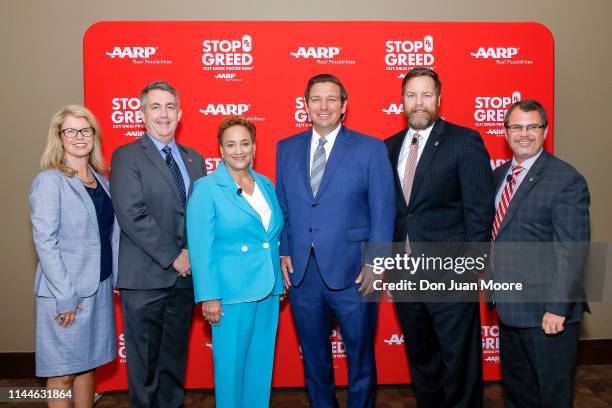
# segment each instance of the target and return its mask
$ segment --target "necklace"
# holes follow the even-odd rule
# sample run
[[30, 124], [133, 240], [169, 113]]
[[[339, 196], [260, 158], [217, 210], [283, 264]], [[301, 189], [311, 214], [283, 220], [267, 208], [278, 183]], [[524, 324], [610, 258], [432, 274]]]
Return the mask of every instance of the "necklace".
[[96, 180], [94, 180], [96, 179], [92, 176], [90, 180], [86, 180], [79, 176], [79, 178], [83, 184], [90, 185], [90, 184], [94, 184]]

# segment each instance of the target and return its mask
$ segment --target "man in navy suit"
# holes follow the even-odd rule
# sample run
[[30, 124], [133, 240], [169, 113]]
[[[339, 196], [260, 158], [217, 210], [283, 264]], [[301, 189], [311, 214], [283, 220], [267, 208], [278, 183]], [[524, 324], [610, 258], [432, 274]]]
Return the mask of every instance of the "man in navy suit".
[[321, 74], [310, 79], [305, 92], [306, 107], [313, 124], [312, 129], [280, 141], [277, 147], [277, 194], [285, 219], [285, 225], [281, 236], [280, 253], [285, 284], [290, 289], [291, 305], [302, 349], [308, 395], [313, 407], [336, 407], [330, 335], [334, 318], [339, 323], [349, 362], [349, 407], [373, 407], [375, 402], [376, 374], [373, 343], [377, 316], [377, 303], [363, 301], [362, 296], [372, 291], [373, 272], [371, 267], [362, 264], [361, 247], [363, 243], [389, 243], [392, 238], [395, 213], [395, 201], [392, 170], [382, 141], [345, 128], [341, 123], [347, 106], [347, 93], [342, 83], [333, 75]]
[[[427, 68], [414, 68], [405, 75], [402, 84], [403, 103], [409, 126], [385, 141], [394, 170], [397, 195], [397, 215], [394, 241], [409, 242], [405, 246], [408, 254], [416, 246], [436, 247], [436, 243], [444, 243], [445, 247], [470, 247], [461, 243], [489, 242], [491, 235], [491, 228], [494, 212], [492, 174], [489, 155], [479, 134], [473, 130], [439, 119], [441, 82], [435, 72]], [[420, 301], [408, 301], [399, 294], [394, 294], [396, 310], [405, 338], [418, 407], [457, 407], [474, 408], [481, 407], [483, 402], [480, 313], [478, 302]], [[416, 276], [426, 272], [416, 271]], [[414, 252], [420, 257], [421, 250]]]
[[506, 138], [514, 158], [495, 170], [494, 177], [497, 188], [496, 206], [497, 210], [493, 231], [495, 263], [492, 275], [496, 281], [520, 281], [528, 288], [544, 288], [537, 293], [532, 290], [522, 296], [511, 298], [509, 293], [495, 292], [500, 323], [500, 345], [502, 371], [507, 407], [572, 407], [573, 383], [581, 319], [588, 306], [582, 299], [581, 277], [590, 238], [589, 215], [590, 197], [586, 181], [572, 166], [544, 151], [543, 146], [547, 134], [548, 122], [544, 107], [535, 100], [522, 100], [511, 105], [505, 117]]

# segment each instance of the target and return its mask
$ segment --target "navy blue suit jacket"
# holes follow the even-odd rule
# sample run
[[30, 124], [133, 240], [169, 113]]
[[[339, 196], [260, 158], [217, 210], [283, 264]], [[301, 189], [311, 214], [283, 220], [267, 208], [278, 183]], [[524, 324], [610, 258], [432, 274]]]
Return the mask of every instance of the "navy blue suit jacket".
[[476, 131], [444, 121], [440, 119], [434, 125], [417, 165], [409, 204], [405, 202], [397, 169], [401, 148], [408, 128], [385, 140], [393, 168], [397, 194], [397, 217], [395, 229], [395, 242], [403, 242], [409, 236], [411, 242], [486, 242], [490, 241], [494, 212], [494, 188], [489, 156], [481, 137]]
[[391, 242], [396, 209], [392, 170], [383, 141], [348, 129], [342, 126], [329, 156], [317, 196], [313, 196], [310, 181], [310, 150], [312, 129], [280, 141], [277, 146], [276, 183], [278, 199], [285, 218], [285, 224], [281, 235], [280, 256], [291, 255], [294, 272], [291, 276], [293, 285], [299, 285], [303, 279], [311, 249], [315, 250], [317, 262], [325, 284], [332, 289], [343, 289], [355, 284], [354, 282], [362, 267], [361, 244], [366, 242], [379, 243]]
[[[494, 280], [527, 282], [534, 291], [522, 296], [530, 296], [529, 302], [503, 301], [510, 294], [502, 292], [495, 293], [499, 317], [504, 324], [515, 327], [540, 327], [544, 313], [549, 312], [566, 317], [566, 323], [579, 321], [588, 306], [585, 302], [562, 301], [582, 299], [581, 275], [587, 253], [590, 236], [589, 213], [590, 197], [586, 181], [572, 166], [544, 151], [531, 167], [512, 198], [496, 238], [494, 258]], [[495, 170], [494, 175], [497, 191], [503, 184], [503, 179], [512, 163], [509, 161]], [[532, 299], [532, 293], [538, 296]]]

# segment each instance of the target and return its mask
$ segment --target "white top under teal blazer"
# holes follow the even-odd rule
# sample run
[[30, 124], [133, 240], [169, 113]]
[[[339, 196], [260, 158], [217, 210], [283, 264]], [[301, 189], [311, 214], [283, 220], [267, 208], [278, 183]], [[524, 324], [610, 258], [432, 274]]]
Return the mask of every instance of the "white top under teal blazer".
[[193, 279], [196, 302], [219, 300], [225, 304], [248, 302], [261, 300], [272, 294], [283, 294], [283, 288], [278, 247], [280, 233], [283, 226], [282, 214], [272, 182], [264, 176], [250, 170], [253, 177], [263, 194], [272, 212], [270, 223], [266, 232], [259, 215], [240, 193], [225, 164], [221, 163], [213, 173], [195, 182], [187, 207], [187, 239]]

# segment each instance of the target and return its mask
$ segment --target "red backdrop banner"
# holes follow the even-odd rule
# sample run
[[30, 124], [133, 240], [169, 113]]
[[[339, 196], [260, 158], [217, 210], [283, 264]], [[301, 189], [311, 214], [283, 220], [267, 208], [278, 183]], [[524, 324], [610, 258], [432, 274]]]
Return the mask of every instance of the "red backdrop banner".
[[[141, 136], [145, 132], [139, 112], [139, 92], [148, 82], [159, 79], [168, 81], [179, 90], [183, 116], [177, 132], [178, 141], [194, 148], [205, 156], [208, 170], [213, 171], [220, 159], [215, 130], [224, 116], [239, 115], [249, 118], [256, 124], [258, 152], [254, 168], [274, 180], [275, 146], [277, 141], [309, 127], [303, 95], [307, 80], [314, 75], [326, 72], [338, 76], [346, 86], [349, 96], [345, 124], [351, 128], [384, 139], [406, 126], [401, 97], [401, 79], [413, 66], [426, 66], [437, 70], [442, 80], [441, 114], [445, 119], [480, 131], [491, 156], [491, 166], [495, 167], [511, 156], [503, 135], [503, 114], [512, 101], [527, 98], [539, 99], [548, 110], [550, 126], [545, 148], [552, 151], [554, 128], [554, 52], [552, 35], [545, 26], [535, 23], [348, 22], [329, 21], [323, 22], [154, 22], [96, 22], [84, 35], [84, 78], [85, 102], [100, 121], [104, 134], [103, 152], [108, 161], [116, 148]], [[403, 337], [391, 303], [381, 303], [376, 339], [378, 381], [382, 384], [410, 382]], [[294, 387], [304, 385], [300, 350], [289, 304], [282, 307], [277, 343], [273, 386]], [[210, 330], [196, 310], [191, 334], [186, 386], [190, 388], [208, 388], [213, 386]], [[116, 298], [118, 359], [97, 370], [98, 391], [127, 389], [126, 358], [119, 303]], [[481, 307], [484, 379], [500, 379], [497, 316]], [[337, 329], [330, 334], [338, 385], [347, 384], [347, 362], [341, 332]]]

